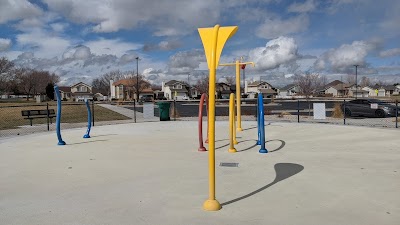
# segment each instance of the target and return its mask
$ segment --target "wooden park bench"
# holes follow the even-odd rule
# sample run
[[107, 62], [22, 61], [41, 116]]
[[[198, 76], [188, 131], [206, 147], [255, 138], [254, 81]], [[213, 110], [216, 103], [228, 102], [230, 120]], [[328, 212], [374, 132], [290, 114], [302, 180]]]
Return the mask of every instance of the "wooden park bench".
[[45, 110], [47, 109], [43, 110], [22, 110], [21, 112], [24, 119], [28, 119], [30, 120], [30, 124], [32, 127], [32, 120], [38, 118], [50, 118], [50, 122], [52, 123], [52, 118], [56, 117], [54, 109]]

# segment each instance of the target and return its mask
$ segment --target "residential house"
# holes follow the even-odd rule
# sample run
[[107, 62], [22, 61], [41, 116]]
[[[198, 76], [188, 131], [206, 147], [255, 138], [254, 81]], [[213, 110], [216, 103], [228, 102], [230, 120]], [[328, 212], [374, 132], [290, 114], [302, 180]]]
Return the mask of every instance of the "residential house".
[[330, 86], [325, 88], [324, 90], [324, 94], [327, 95], [331, 95], [333, 97], [343, 97], [348, 96], [349, 92], [348, 87], [350, 85], [343, 83], [341, 83], [334, 86]]
[[278, 92], [278, 97], [287, 97], [297, 95], [299, 92], [300, 87], [296, 84], [290, 84], [285, 86], [284, 87], [279, 89]]
[[191, 86], [189, 95], [190, 95], [191, 98], [196, 99], [200, 99], [202, 94], [199, 89], [195, 86]]
[[377, 89], [376, 87], [372, 86], [365, 86], [361, 88], [362, 90], [367, 91], [368, 91], [368, 96], [372, 97], [377, 96], [378, 96]]
[[262, 93], [263, 95], [263, 97], [272, 97], [277, 95], [277, 89], [275, 88], [267, 82], [263, 81], [257, 81], [249, 83], [248, 84], [246, 80], [245, 85], [245, 93], [249, 95], [249, 97], [254, 96], [255, 93]]
[[379, 88], [384, 89], [385, 93], [385, 96], [388, 97], [392, 96], [396, 91], [397, 87], [393, 85], [384, 85]]
[[60, 96], [61, 94], [61, 100], [70, 100], [72, 97], [71, 87], [67, 86], [59, 86]]
[[348, 87], [348, 96], [352, 97], [361, 98], [365, 98], [369, 96], [369, 92], [370, 91], [361, 89], [359, 85], [358, 85], [353, 84]]
[[179, 100], [188, 99], [189, 97], [189, 85], [184, 82], [180, 81], [173, 80], [166, 82], [167, 83], [162, 82], [162, 90], [160, 91], [164, 92], [164, 96], [166, 99], [173, 100], [171, 99]]
[[326, 96], [339, 97], [343, 97], [348, 95], [348, 90], [349, 84], [347, 84], [343, 82], [338, 80], [335, 80], [325, 85], [322, 90], [319, 91], [319, 93], [324, 95]]
[[82, 82], [80, 82], [76, 84], [71, 86], [71, 94], [72, 98], [76, 101], [82, 101], [85, 99], [93, 99], [93, 97], [92, 86], [89, 85]]
[[136, 79], [132, 78], [127, 78], [129, 79], [122, 79], [115, 82], [112, 80], [110, 80], [110, 87], [111, 99], [124, 100], [130, 100], [135, 99], [137, 100], [144, 96], [149, 96], [153, 97], [154, 91], [150, 88], [144, 88], [150, 86], [149, 82], [144, 82], [140, 83], [141, 87], [139, 87], [140, 92], [139, 94], [139, 98], [137, 98], [136, 93]]
[[[231, 85], [224, 83], [216, 83], [216, 98], [219, 99], [229, 99], [230, 94], [235, 92], [231, 89]], [[235, 86], [234, 84], [233, 86]]]

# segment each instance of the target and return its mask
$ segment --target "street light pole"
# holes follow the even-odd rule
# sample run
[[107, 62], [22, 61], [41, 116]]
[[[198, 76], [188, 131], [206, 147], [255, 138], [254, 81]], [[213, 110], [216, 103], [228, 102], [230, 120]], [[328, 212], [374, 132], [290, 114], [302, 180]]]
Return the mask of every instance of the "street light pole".
[[356, 83], [355, 81], [356, 87], [356, 92], [355, 90], [356, 96], [356, 100], [357, 98], [357, 91], [358, 87], [357, 82], [358, 84], [357, 79], [357, 69], [359, 65], [354, 65], [356, 70]]
[[138, 69], [138, 65], [139, 57], [136, 57], [137, 65], [137, 70], [136, 81], [137, 79], [136, 86], [136, 97], [137, 99], [135, 100], [139, 101], [139, 78]]

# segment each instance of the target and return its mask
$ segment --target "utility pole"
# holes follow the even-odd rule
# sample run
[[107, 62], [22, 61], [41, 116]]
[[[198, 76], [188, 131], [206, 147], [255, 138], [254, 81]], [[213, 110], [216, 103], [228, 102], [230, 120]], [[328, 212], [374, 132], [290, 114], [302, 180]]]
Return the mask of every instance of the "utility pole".
[[355, 69], [356, 73], [356, 83], [355, 81], [356, 88], [356, 92], [355, 90], [356, 96], [356, 100], [357, 98], [357, 93], [358, 87], [357, 82], [358, 84], [357, 79], [357, 69], [359, 65], [354, 65], [356, 70]]
[[137, 79], [136, 88], [136, 97], [137, 99], [135, 100], [139, 101], [139, 78], [138, 69], [138, 65], [139, 57], [136, 57], [137, 65], [137, 72], [136, 79], [137, 77], [136, 81]]

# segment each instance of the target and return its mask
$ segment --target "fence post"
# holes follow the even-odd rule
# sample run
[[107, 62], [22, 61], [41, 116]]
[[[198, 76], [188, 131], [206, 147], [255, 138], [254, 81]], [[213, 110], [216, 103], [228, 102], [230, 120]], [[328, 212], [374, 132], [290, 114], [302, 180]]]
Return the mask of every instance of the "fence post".
[[47, 103], [46, 102], [47, 106], [46, 104], [47, 114], [47, 129], [49, 132], [49, 104]]
[[346, 125], [346, 111], [345, 110], [346, 100], [343, 100], [344, 104], [343, 102], [343, 111], [344, 125]]
[[297, 111], [298, 114], [297, 115], [298, 118], [297, 119], [299, 124], [300, 120], [300, 101], [298, 98]]
[[134, 98], [133, 102], [134, 110], [134, 123], [136, 123], [136, 101]]
[[398, 128], [397, 123], [397, 122], [399, 118], [399, 102], [400, 101], [396, 100], [396, 128]]
[[94, 126], [94, 117], [95, 119], [94, 114], [94, 100], [92, 100], [92, 126]]
[[175, 98], [173, 103], [174, 115], [174, 121], [176, 121], [176, 102]]

